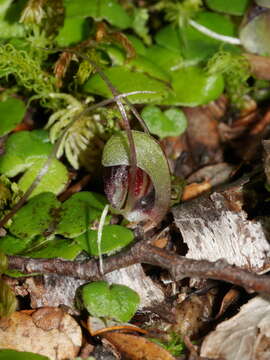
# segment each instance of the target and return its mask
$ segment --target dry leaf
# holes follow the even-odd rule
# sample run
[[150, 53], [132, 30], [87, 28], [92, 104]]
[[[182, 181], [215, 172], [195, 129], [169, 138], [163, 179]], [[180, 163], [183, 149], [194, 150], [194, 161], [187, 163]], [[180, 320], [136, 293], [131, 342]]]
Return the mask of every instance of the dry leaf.
[[266, 360], [270, 359], [270, 298], [257, 296], [242, 307], [240, 313], [229, 320], [225, 321], [217, 326], [216, 330], [209, 334], [205, 339], [202, 345], [201, 352], [201, 356], [211, 359], [216, 359], [221, 358], [225, 360]]
[[82, 336], [80, 327], [72, 317], [64, 312], [60, 309], [52, 308], [42, 308], [33, 312], [32, 315], [22, 312], [16, 312], [10, 317], [9, 322], [3, 324], [0, 320], [0, 348], [11, 349], [15, 350], [32, 352], [49, 357], [52, 360], [62, 360], [76, 357], [80, 348], [82, 340]]
[[142, 337], [133, 335], [116, 332], [112, 332], [110, 333], [106, 333], [103, 337], [110, 341], [124, 357], [128, 360], [174, 360], [175, 358], [167, 351], [156, 344]]

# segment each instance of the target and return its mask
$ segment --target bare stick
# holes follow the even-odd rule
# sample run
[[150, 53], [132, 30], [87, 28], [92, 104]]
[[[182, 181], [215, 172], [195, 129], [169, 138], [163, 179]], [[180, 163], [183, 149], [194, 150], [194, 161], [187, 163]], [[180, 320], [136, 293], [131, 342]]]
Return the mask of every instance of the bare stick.
[[[261, 292], [270, 294], [270, 277], [266, 275], [258, 275], [228, 264], [225, 260], [219, 260], [215, 262], [211, 262], [204, 260], [193, 260], [153, 246], [144, 241], [140, 241], [128, 250], [122, 252], [116, 255], [104, 258], [103, 267], [104, 274], [112, 272], [112, 271], [138, 263], [143, 263], [158, 266], [169, 271], [175, 280], [178, 281], [187, 277], [195, 277], [207, 279], [213, 279], [225, 281], [243, 287], [248, 291], [253, 292]], [[96, 280], [100, 278], [100, 274], [97, 260], [92, 259], [84, 262], [79, 262], [67, 261], [59, 259], [34, 259], [17, 256], [9, 256], [9, 269], [16, 269], [26, 274], [36, 273], [64, 275], [86, 280]]]

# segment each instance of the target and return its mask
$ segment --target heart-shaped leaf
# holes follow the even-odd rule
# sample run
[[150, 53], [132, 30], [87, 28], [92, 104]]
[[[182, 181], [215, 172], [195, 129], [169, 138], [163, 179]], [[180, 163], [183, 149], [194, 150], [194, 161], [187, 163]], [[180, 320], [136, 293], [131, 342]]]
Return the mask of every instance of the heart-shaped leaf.
[[[67, 260], [71, 260], [75, 259], [77, 255], [81, 252], [81, 247], [74, 242], [69, 240], [55, 237], [55, 239], [51, 240], [41, 239], [41, 246], [36, 249], [28, 251], [24, 252], [24, 255], [31, 258], [62, 258]], [[42, 245], [42, 240], [44, 241]]]
[[33, 239], [36, 235], [40, 235], [47, 230], [50, 226], [53, 220], [57, 220], [57, 216], [59, 219], [59, 208], [61, 204], [56, 198], [53, 193], [41, 193], [33, 198], [14, 215], [12, 224], [9, 229], [11, 234], [21, 239]]
[[81, 42], [86, 39], [90, 29], [89, 23], [87, 21], [84, 17], [65, 17], [64, 25], [61, 28], [55, 40], [59, 46], [65, 47], [73, 45], [78, 43]]
[[0, 102], [0, 112], [1, 116], [0, 129], [0, 136], [6, 135], [7, 134], [12, 130], [14, 129], [16, 125], [20, 123], [23, 119], [26, 109], [24, 102], [18, 99], [13, 97], [9, 97], [4, 101]]
[[[63, 164], [63, 163], [56, 159], [52, 159], [49, 165], [49, 168], [29, 197], [29, 199], [41, 193], [46, 192], [52, 192], [55, 194], [60, 194], [66, 187], [68, 183], [69, 179], [67, 168]], [[40, 171], [44, 166], [47, 160], [36, 160], [31, 167], [24, 174], [19, 180], [18, 185], [21, 190], [25, 192], [33, 182], [36, 177]]]
[[0, 172], [8, 177], [12, 177], [17, 175], [33, 165], [34, 161], [38, 159], [46, 159], [51, 151], [52, 149], [52, 145], [49, 140], [48, 132], [43, 130], [35, 130], [33, 131], [23, 131], [15, 133], [10, 135], [5, 145], [5, 154], [0, 157]]
[[8, 234], [0, 239], [0, 251], [2, 251], [7, 255], [15, 255], [21, 253], [27, 246], [31, 241], [31, 238], [26, 238], [22, 239], [12, 236]]
[[28, 352], [21, 352], [13, 350], [7, 349], [3, 349], [5, 350], [0, 350], [0, 360], [49, 360], [49, 358], [45, 356], [40, 355]]
[[171, 96], [164, 100], [164, 104], [169, 105], [196, 106], [206, 104], [218, 98], [222, 93], [224, 89], [224, 81], [222, 75], [218, 74], [209, 75], [204, 71], [200, 68], [195, 66], [190, 66], [188, 67], [182, 68], [174, 72], [173, 80], [172, 81], [172, 85], [175, 95]]
[[[135, 94], [137, 95], [128, 96], [128, 100], [132, 103], [141, 103], [156, 102], [162, 99], [167, 97], [168, 92], [170, 91], [169, 87], [164, 84], [164, 82], [154, 79], [150, 77], [145, 74], [138, 72], [134, 72], [128, 69], [124, 66], [115, 66], [108, 69], [104, 70], [105, 75], [109, 78], [113, 85], [117, 88], [120, 93], [124, 93], [136, 91], [152, 91], [156, 93]], [[96, 75], [91, 76], [84, 86], [84, 90], [87, 92], [103, 96], [107, 98], [111, 98], [111, 92], [108, 87], [97, 73]]]
[[[166, 157], [159, 145], [152, 137], [142, 132], [132, 131], [132, 135], [134, 140], [137, 159], [137, 167], [143, 170], [149, 177], [155, 189], [155, 195], [154, 206], [145, 213], [135, 208], [131, 211], [130, 209], [123, 209], [123, 214], [129, 221], [141, 221], [151, 219], [154, 223], [160, 221], [164, 216], [168, 210], [170, 203], [170, 193], [171, 189], [170, 174]], [[102, 163], [104, 167], [123, 166], [130, 165], [130, 153], [128, 140], [125, 132], [120, 133], [112, 136], [106, 144], [103, 151]], [[128, 189], [132, 191], [132, 195], [136, 193], [136, 189]]]
[[[8, 234], [0, 239], [0, 249], [5, 253], [11, 255], [28, 251], [34, 247], [34, 251], [30, 250], [33, 257], [55, 257], [74, 258], [81, 249], [76, 243], [72, 243], [65, 239], [56, 238], [52, 240], [53, 235], [58, 234], [69, 238], [73, 238], [85, 232], [94, 220], [100, 216], [106, 202], [104, 196], [95, 193], [87, 192], [82, 192], [75, 194], [62, 204], [57, 200], [55, 194], [46, 192], [48, 193], [42, 193], [34, 197], [15, 214], [9, 230], [12, 235]], [[126, 242], [126, 239], [121, 242]]]
[[87, 192], [83, 194], [79, 193], [74, 195], [63, 204], [61, 208], [61, 213], [60, 220], [56, 228], [56, 233], [69, 238], [73, 238], [78, 236], [86, 231], [94, 220], [100, 216], [101, 209], [97, 209], [96, 207], [92, 207], [91, 202], [89, 204], [89, 199], [87, 199]]
[[101, 281], [88, 284], [82, 288], [82, 298], [84, 305], [90, 314], [96, 317], [103, 317], [123, 322], [129, 321], [135, 313], [140, 301], [138, 294], [134, 291], [126, 286], [122, 285], [112, 284], [111, 286], [106, 282]]
[[187, 125], [187, 119], [184, 113], [180, 110], [175, 108], [171, 108], [163, 112], [156, 106], [148, 105], [143, 110], [141, 114], [150, 132], [151, 133], [156, 135], [162, 138], [169, 136], [178, 136], [183, 133], [186, 129]]
[[235, 0], [228, 3], [223, 0], [206, 0], [206, 3], [209, 8], [215, 11], [233, 15], [236, 15], [240, 16], [244, 14], [250, 1], [251, 0]]
[[[106, 254], [118, 251], [119, 250], [126, 246], [134, 240], [134, 236], [132, 231], [122, 226], [118, 225], [105, 225], [102, 230], [101, 247], [101, 254]], [[75, 239], [76, 243], [84, 250], [88, 252], [90, 255], [97, 256], [99, 255], [99, 251], [97, 241], [98, 237], [97, 230], [89, 230]]]
[[67, 17], [93, 17], [97, 21], [104, 19], [113, 25], [123, 29], [131, 26], [131, 19], [127, 13], [121, 5], [115, 0], [93, 0], [85, 2], [84, 0], [78, 0], [74, 2], [73, 0], [64, 0], [64, 3]]

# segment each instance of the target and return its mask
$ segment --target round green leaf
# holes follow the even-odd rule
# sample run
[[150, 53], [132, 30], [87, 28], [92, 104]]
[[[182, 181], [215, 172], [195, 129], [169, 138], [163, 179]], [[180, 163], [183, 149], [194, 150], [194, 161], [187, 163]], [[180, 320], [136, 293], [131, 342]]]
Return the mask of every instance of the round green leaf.
[[158, 45], [159, 45], [166, 48], [167, 49], [176, 53], [179, 54], [181, 53], [181, 47], [179, 35], [177, 27], [176, 27], [172, 25], [169, 25], [164, 27], [156, 34], [155, 39]]
[[81, 42], [86, 39], [89, 35], [90, 29], [89, 24], [84, 17], [66, 17], [63, 25], [55, 39], [58, 45], [63, 47], [70, 46], [77, 43]]
[[0, 157], [0, 173], [1, 173], [9, 177], [12, 177], [17, 175], [28, 168], [38, 159], [43, 159], [47, 158], [52, 149], [52, 145], [49, 141], [48, 132], [43, 130], [35, 130], [33, 131], [23, 131], [15, 133], [10, 135], [5, 145], [5, 154]]
[[88, 312], [93, 316], [98, 317], [106, 317], [110, 318], [111, 312], [111, 296], [108, 282], [102, 281], [93, 282], [84, 286], [82, 289], [82, 297], [83, 303]]
[[[153, 91], [156, 93], [150, 94], [138, 94], [127, 97], [131, 103], [144, 103], [160, 101], [161, 99], [165, 98], [170, 90], [164, 83], [158, 80], [154, 79], [150, 77], [145, 74], [138, 72], [134, 72], [130, 70], [123, 66], [115, 66], [104, 71], [105, 75], [107, 75], [113, 85], [117, 88], [120, 93], [124, 93], [136, 91]], [[91, 76], [84, 86], [84, 90], [87, 92], [103, 96], [110, 99], [112, 95], [110, 90], [104, 81], [99, 74], [94, 74], [96, 75]]]
[[21, 352], [13, 350], [5, 349], [1, 350], [0, 351], [0, 360], [49, 360], [49, 358], [45, 356], [43, 356], [36, 354], [28, 352]]
[[187, 120], [185, 114], [180, 110], [175, 108], [171, 108], [163, 112], [156, 106], [150, 105], [143, 108], [142, 114], [141, 114], [149, 129], [150, 133], [154, 134], [162, 138], [169, 136], [177, 136], [181, 134], [186, 130], [187, 124]]
[[111, 292], [112, 300], [111, 317], [115, 319], [123, 322], [127, 322], [132, 318], [135, 313], [140, 302], [139, 295], [135, 291], [124, 285], [112, 284], [110, 288]]
[[[151, 59], [155, 59], [155, 65], [156, 63], [159, 67], [168, 72], [173, 71], [177, 69], [181, 66], [183, 65], [183, 58], [180, 53], [180, 50], [177, 52], [170, 50], [165, 47], [158, 45], [154, 45], [147, 48], [145, 56], [151, 60]], [[173, 74], [171, 74], [172, 78]]]
[[235, 0], [228, 2], [227, 2], [223, 0], [206, 0], [206, 3], [208, 7], [212, 10], [228, 14], [234, 15], [238, 15], [240, 16], [244, 14], [250, 1], [251, 0]]
[[[179, 30], [179, 39], [182, 39], [181, 46], [181, 50], [184, 58], [190, 61], [197, 62], [201, 61], [208, 58], [214, 54], [215, 52], [219, 50], [221, 46], [224, 51], [236, 51], [234, 45], [224, 43], [206, 35], [189, 25], [180, 29]], [[217, 33], [222, 35], [234, 37], [236, 35], [236, 31], [235, 26], [231, 20], [224, 15], [208, 12], [200, 12], [195, 19], [196, 22]]]
[[90, 0], [92, 1], [78, 0], [75, 1], [71, 0], [65, 0], [64, 3], [67, 17], [93, 17], [97, 22], [104, 19], [113, 25], [118, 27], [124, 29], [131, 26], [131, 19], [123, 7], [119, 4], [117, 0]]
[[[60, 161], [56, 159], [52, 159], [48, 170], [39, 183], [33, 192], [31, 193], [30, 198], [41, 193], [46, 192], [51, 192], [55, 194], [59, 194], [64, 190], [68, 183], [69, 179], [68, 172], [66, 168]], [[38, 174], [43, 167], [47, 160], [36, 160], [32, 166], [32, 167], [28, 169], [20, 179], [18, 185], [21, 190], [25, 192], [32, 183]]]
[[[106, 254], [118, 251], [119, 250], [126, 246], [134, 240], [134, 236], [132, 231], [122, 226], [118, 225], [105, 225], [103, 228], [101, 242], [101, 254]], [[75, 240], [82, 249], [86, 251], [91, 255], [98, 256], [99, 254], [97, 242], [97, 230], [89, 230], [81, 235]]]
[[164, 104], [169, 105], [196, 106], [208, 103], [218, 98], [222, 93], [224, 89], [224, 81], [222, 75], [218, 74], [214, 75], [209, 75], [198, 67], [192, 66], [188, 66], [180, 69], [174, 72], [173, 80], [172, 81], [172, 85], [175, 95], [169, 98], [164, 100]]
[[99, 317], [103, 317], [123, 322], [129, 321], [135, 313], [140, 301], [138, 294], [134, 291], [126, 286], [114, 284], [109, 287], [109, 284], [103, 281], [99, 281], [88, 284], [82, 288], [82, 298], [84, 305], [88, 311], [92, 316]]
[[30, 238], [22, 239], [20, 239], [16, 237], [9, 235], [3, 236], [5, 237], [0, 238], [0, 251], [3, 251], [5, 254], [10, 255], [14, 255], [18, 254], [24, 250], [27, 246], [28, 243], [32, 241], [31, 240]]
[[44, 245], [42, 245], [39, 249], [27, 252], [23, 255], [32, 258], [62, 258], [68, 260], [74, 260], [76, 257], [81, 251], [81, 249], [76, 243], [66, 239], [56, 238], [55, 239], [46, 241], [44, 239]]
[[12, 224], [9, 229], [12, 235], [16, 236], [17, 238], [24, 239], [28, 242], [28, 241], [36, 236], [41, 234], [47, 230], [55, 219], [57, 215], [57, 210], [60, 206], [61, 203], [57, 200], [54, 194], [50, 193], [41, 193], [33, 198], [14, 215]]
[[94, 220], [98, 218], [101, 214], [101, 210], [91, 206], [88, 201], [84, 201], [87, 196], [74, 196], [80, 194], [75, 194], [66, 201], [64, 203], [61, 208], [60, 220], [56, 227], [56, 233], [69, 238], [73, 238], [78, 236], [86, 231]]
[[130, 70], [134, 69], [135, 71], [145, 73], [154, 78], [157, 79], [165, 81], [170, 81], [170, 76], [162, 69], [158, 66], [151, 60], [150, 60], [146, 57], [138, 54], [135, 58], [126, 63], [126, 67], [130, 69]]
[[0, 115], [1, 119], [0, 124], [0, 136], [6, 135], [8, 133], [15, 128], [17, 124], [19, 124], [22, 120], [24, 116], [26, 108], [24, 102], [16, 98], [10, 97], [4, 101], [0, 102]]

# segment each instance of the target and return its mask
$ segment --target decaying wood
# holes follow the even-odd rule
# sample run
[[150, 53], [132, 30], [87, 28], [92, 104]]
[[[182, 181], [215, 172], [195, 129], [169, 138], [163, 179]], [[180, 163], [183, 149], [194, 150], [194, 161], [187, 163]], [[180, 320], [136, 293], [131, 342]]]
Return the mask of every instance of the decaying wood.
[[203, 259], [214, 262], [220, 259], [225, 259], [229, 264], [238, 266], [253, 272], [262, 273], [270, 270], [270, 245], [265, 230], [261, 221], [247, 220], [247, 213], [242, 209], [243, 203], [243, 183], [240, 183], [225, 190], [217, 191], [178, 206], [173, 209], [174, 220], [182, 235], [184, 241], [187, 245], [189, 250], [185, 257], [199, 260]]
[[[57, 307], [60, 305], [65, 305], [74, 310], [74, 300], [77, 289], [82, 285], [88, 282], [88, 280], [83, 280], [68, 276], [64, 277], [56, 274], [51, 274], [41, 277], [33, 277], [26, 279], [25, 284], [31, 299], [31, 308], [37, 308], [47, 306]], [[141, 265], [139, 264], [134, 264], [134, 265], [117, 270], [105, 275], [105, 279], [109, 282], [125, 285], [136, 291], [140, 297], [140, 309], [153, 306], [158, 303], [161, 303], [164, 299], [164, 295], [161, 289], [153, 282], [149, 276], [146, 276]]]
[[140, 297], [140, 308], [152, 307], [153, 306], [164, 301], [164, 294], [162, 290], [153, 282], [149, 276], [146, 276], [142, 267], [140, 264], [136, 264], [108, 273], [105, 277], [106, 280], [111, 283], [116, 283], [120, 284], [125, 285], [136, 291]]

